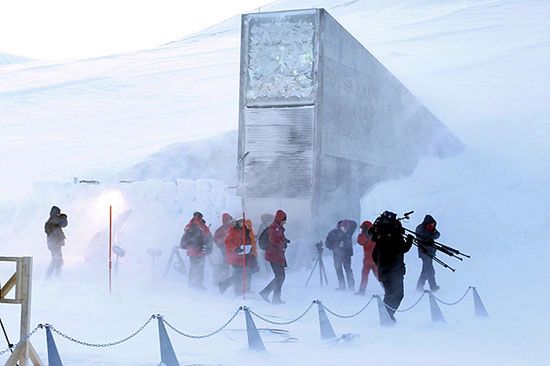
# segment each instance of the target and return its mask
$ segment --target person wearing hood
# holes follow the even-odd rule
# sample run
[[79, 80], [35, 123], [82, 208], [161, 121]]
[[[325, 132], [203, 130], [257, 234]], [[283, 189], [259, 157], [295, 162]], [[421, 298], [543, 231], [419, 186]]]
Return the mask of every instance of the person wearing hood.
[[243, 290], [243, 275], [245, 282], [245, 290], [250, 291], [251, 278], [253, 273], [257, 271], [257, 255], [256, 240], [251, 220], [246, 219], [243, 226], [243, 220], [239, 219], [231, 226], [225, 240], [226, 256], [227, 263], [233, 267], [233, 275], [220, 282], [218, 285], [220, 293], [224, 293], [230, 286], [234, 286], [235, 295], [241, 295]]
[[53, 206], [50, 211], [50, 216], [45, 224], [44, 229], [47, 236], [47, 246], [51, 253], [51, 260], [46, 273], [46, 278], [49, 279], [54, 273], [57, 278], [61, 275], [61, 269], [63, 265], [62, 248], [65, 244], [65, 235], [62, 229], [68, 225], [67, 215], [61, 212], [61, 211], [57, 206]]
[[281, 299], [281, 291], [285, 278], [285, 268], [287, 264], [285, 256], [285, 251], [290, 240], [286, 239], [284, 225], [286, 224], [287, 216], [285, 212], [279, 209], [276, 213], [273, 223], [269, 226], [268, 231], [269, 244], [265, 252], [265, 260], [270, 262], [274, 274], [274, 278], [259, 294], [265, 301], [269, 302], [269, 295], [273, 292], [272, 304], [285, 304]]
[[[325, 243], [326, 247], [333, 252], [334, 265], [338, 279], [339, 285], [336, 290], [346, 290], [346, 281], [347, 279], [347, 289], [353, 291], [355, 283], [351, 266], [351, 259], [353, 252], [352, 236], [357, 226], [357, 222], [350, 220], [340, 220], [335, 228], [328, 233]], [[344, 278], [344, 270], [346, 275], [346, 280]]]
[[198, 289], [205, 289], [203, 282], [204, 281], [205, 257], [212, 252], [212, 236], [208, 227], [205, 223], [202, 213], [196, 211], [193, 216], [185, 228], [181, 243], [182, 247], [186, 249], [190, 262], [190, 266], [188, 279], [190, 287]]
[[439, 238], [440, 234], [436, 229], [437, 222], [432, 216], [428, 214], [420, 225], [417, 226], [415, 232], [418, 244], [418, 253], [419, 257], [422, 261], [422, 269], [417, 284], [417, 291], [424, 291], [424, 286], [427, 279], [431, 290], [433, 292], [437, 292], [440, 288], [437, 284], [435, 278], [435, 270], [433, 264], [433, 259], [436, 255], [436, 249], [433, 241]]
[[387, 308], [390, 318], [395, 322], [396, 320], [394, 314], [398, 308], [404, 296], [404, 277], [406, 270], [404, 259], [404, 254], [408, 252], [412, 246], [414, 238], [411, 234], [407, 235], [405, 240], [403, 228], [395, 213], [388, 211], [384, 211], [376, 220], [369, 230], [371, 237], [376, 243], [372, 255], [374, 260], [378, 267], [379, 279], [384, 289], [384, 302]]
[[233, 224], [234, 220], [232, 216], [228, 213], [224, 213], [222, 216], [222, 225], [216, 229], [214, 235], [213, 240], [215, 244], [219, 249], [221, 254], [221, 258], [220, 263], [216, 266], [217, 270], [215, 272], [214, 276], [216, 280], [220, 280], [227, 277], [229, 273], [230, 268], [226, 260], [226, 253], [225, 240], [228, 233]]
[[271, 214], [267, 213], [266, 214], [262, 214], [260, 218], [261, 222], [257, 232], [258, 234], [259, 235], [273, 223], [275, 217]]
[[372, 240], [368, 230], [372, 227], [372, 223], [369, 221], [364, 221], [360, 226], [361, 232], [358, 236], [357, 243], [363, 247], [364, 253], [361, 284], [358, 291], [355, 295], [365, 295], [366, 289], [368, 282], [368, 277], [371, 270], [378, 280], [378, 270], [377, 266], [372, 257], [372, 253], [376, 245], [376, 243]]

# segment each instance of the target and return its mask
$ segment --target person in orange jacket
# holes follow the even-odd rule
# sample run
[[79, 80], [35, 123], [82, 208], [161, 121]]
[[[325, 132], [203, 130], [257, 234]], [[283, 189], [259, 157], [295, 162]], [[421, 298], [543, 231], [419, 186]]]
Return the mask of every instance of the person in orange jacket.
[[205, 289], [203, 282], [204, 278], [205, 260], [205, 256], [211, 253], [212, 249], [212, 236], [208, 227], [205, 223], [202, 213], [198, 212], [195, 212], [192, 218], [186, 226], [184, 232], [181, 242], [182, 247], [186, 249], [190, 262], [190, 266], [188, 279], [190, 287], [198, 289]]
[[224, 293], [230, 286], [234, 286], [235, 295], [242, 295], [243, 285], [243, 275], [245, 278], [245, 289], [250, 292], [250, 286], [252, 273], [256, 271], [258, 266], [257, 259], [256, 239], [254, 233], [251, 220], [245, 220], [243, 226], [243, 220], [239, 219], [231, 226], [225, 239], [226, 255], [225, 254], [226, 262], [233, 267], [233, 274], [229, 277], [218, 284], [220, 293]]
[[225, 240], [228, 233], [234, 222], [233, 217], [228, 213], [224, 213], [222, 216], [222, 225], [216, 229], [213, 239], [214, 242], [219, 249], [221, 254], [220, 262], [216, 266], [214, 273], [214, 278], [218, 281], [227, 277], [230, 272], [230, 267], [227, 263], [225, 256], [226, 256]]
[[370, 271], [372, 271], [378, 280], [378, 268], [372, 257], [372, 253], [376, 245], [367, 231], [372, 227], [372, 222], [367, 220], [363, 222], [360, 226], [361, 232], [357, 238], [357, 243], [363, 247], [364, 254], [361, 283], [359, 289], [355, 294], [358, 295], [365, 295], [366, 289], [368, 283], [368, 279]]

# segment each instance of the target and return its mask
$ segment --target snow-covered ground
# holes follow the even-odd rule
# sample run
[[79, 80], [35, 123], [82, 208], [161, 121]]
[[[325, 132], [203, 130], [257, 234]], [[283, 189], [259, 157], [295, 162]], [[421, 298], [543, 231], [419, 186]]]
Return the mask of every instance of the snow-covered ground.
[[[458, 268], [454, 274], [436, 267], [444, 301], [458, 299], [469, 285], [477, 285], [492, 318], [475, 320], [470, 298], [454, 307], [441, 307], [448, 323], [431, 325], [427, 298], [411, 311], [400, 315], [397, 328], [380, 329], [374, 304], [353, 320], [331, 318], [337, 333], [359, 333], [358, 341], [329, 347], [320, 343], [315, 310], [287, 329], [297, 342], [281, 343], [283, 337], [266, 334], [264, 340], [271, 356], [248, 355], [242, 314], [223, 332], [207, 340], [191, 341], [169, 331], [181, 364], [335, 364], [524, 365], [545, 365], [550, 357], [546, 342], [550, 337], [550, 319], [544, 312], [550, 305], [550, 294], [545, 289], [550, 276], [550, 250], [546, 247], [550, 194], [550, 160], [547, 156], [550, 134], [550, 69], [547, 61], [550, 54], [550, 3], [539, 1], [478, 1], [394, 0], [319, 1], [297, 0], [276, 2], [261, 11], [324, 7], [355, 36], [465, 143], [465, 153], [445, 160], [423, 159], [412, 176], [374, 186], [363, 198], [363, 218], [372, 219], [386, 208], [401, 212], [413, 209], [411, 229], [429, 212], [436, 217], [443, 241], [473, 256], [463, 263], [450, 262]], [[188, 332], [205, 333], [224, 322], [243, 301], [226, 294], [222, 299], [213, 285], [203, 294], [187, 289], [185, 278], [175, 272], [162, 276], [167, 257], [191, 212], [198, 208], [215, 227], [223, 210], [239, 211], [228, 181], [235, 167], [220, 158], [216, 173], [199, 158], [211, 155], [205, 144], [173, 145], [237, 128], [239, 20], [234, 18], [187, 38], [151, 50], [67, 63], [0, 65], [0, 156], [3, 186], [0, 195], [0, 239], [3, 254], [35, 256], [33, 323], [48, 322], [70, 335], [91, 342], [106, 342], [124, 337], [155, 313], [163, 313], [171, 323]], [[124, 233], [129, 255], [121, 260], [112, 295], [107, 294], [106, 264], [83, 261], [82, 253], [94, 233], [105, 224], [105, 207], [97, 204], [104, 191], [122, 191], [127, 207], [134, 210]], [[107, 349], [84, 348], [56, 337], [61, 355], [66, 365], [152, 365], [158, 363], [156, 326], [151, 326], [127, 344]], [[272, 307], [253, 298], [245, 302], [258, 312], [290, 319], [308, 306], [311, 299], [322, 299], [329, 308], [348, 314], [360, 308], [368, 299], [314, 287], [303, 289], [308, 270], [290, 270], [285, 289], [286, 306]], [[66, 267], [62, 281], [48, 284], [42, 279], [49, 257], [42, 231], [49, 207], [57, 202], [69, 215]], [[414, 288], [420, 266], [414, 249], [407, 257], [405, 308], [418, 298]], [[198, 160], [205, 175], [170, 165], [181, 149], [194, 158], [183, 158], [181, 166]], [[17, 335], [15, 306], [2, 305], [2, 317], [12, 338]], [[211, 142], [225, 158], [231, 154], [231, 132]], [[190, 191], [187, 202], [165, 180], [174, 181], [175, 175], [185, 180]], [[150, 246], [162, 248], [163, 254], [155, 271], [144, 249]], [[32, 338], [41, 356], [46, 356], [43, 332]], [[103, 181], [99, 186], [72, 184], [73, 177]], [[354, 267], [357, 278], [360, 271], [360, 250], [355, 250]], [[129, 184], [116, 183], [119, 179], [138, 180], [149, 178], [158, 180]], [[256, 292], [269, 280], [259, 276], [252, 284]], [[330, 258], [326, 257], [330, 283], [336, 284]], [[223, 194], [223, 200], [213, 200], [205, 187]], [[380, 286], [370, 282], [368, 294], [381, 293]], [[2, 266], [0, 279], [5, 282], [8, 270]], [[219, 180], [188, 180], [200, 177]]]

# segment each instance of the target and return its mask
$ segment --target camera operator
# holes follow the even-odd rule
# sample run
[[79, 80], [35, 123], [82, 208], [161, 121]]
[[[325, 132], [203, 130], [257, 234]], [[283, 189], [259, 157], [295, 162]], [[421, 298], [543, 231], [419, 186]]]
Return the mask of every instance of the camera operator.
[[68, 225], [67, 215], [61, 212], [61, 211], [57, 206], [53, 206], [50, 211], [50, 216], [45, 224], [44, 228], [47, 235], [47, 246], [51, 253], [51, 260], [46, 273], [46, 279], [49, 279], [54, 273], [57, 278], [61, 275], [61, 269], [63, 265], [62, 248], [65, 244], [65, 235], [62, 229]]
[[385, 292], [384, 299], [384, 303], [389, 307], [388, 312], [391, 319], [395, 322], [394, 312], [399, 306], [404, 296], [404, 287], [403, 283], [405, 272], [404, 254], [410, 250], [414, 239], [413, 235], [407, 235], [406, 241], [403, 236], [404, 230], [395, 213], [386, 211], [378, 217], [373, 225], [369, 230], [372, 240], [377, 243], [373, 251], [373, 257], [378, 267], [379, 279], [383, 286]]
[[435, 278], [435, 270], [433, 264], [433, 259], [436, 255], [436, 249], [433, 241], [439, 238], [440, 234], [436, 229], [436, 220], [430, 215], [426, 215], [422, 223], [416, 227], [415, 232], [418, 244], [418, 255], [422, 262], [422, 269], [417, 284], [417, 291], [424, 291], [424, 285], [427, 279], [431, 290], [433, 292], [437, 292], [440, 288], [437, 284]]
[[353, 255], [353, 251], [352, 236], [357, 226], [357, 222], [350, 220], [342, 220], [338, 222], [337, 227], [328, 233], [325, 243], [328, 249], [329, 249], [333, 252], [334, 266], [338, 278], [339, 286], [335, 289], [338, 291], [346, 290], [346, 281], [344, 278], [344, 270], [345, 270], [347, 282], [347, 289], [353, 292], [355, 283], [351, 266], [351, 258]]

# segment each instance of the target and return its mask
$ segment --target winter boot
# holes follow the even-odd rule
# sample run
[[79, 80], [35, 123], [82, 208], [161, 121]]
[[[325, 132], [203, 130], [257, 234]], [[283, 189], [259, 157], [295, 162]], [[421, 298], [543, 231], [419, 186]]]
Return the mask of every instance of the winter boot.
[[271, 303], [275, 305], [279, 305], [287, 303], [279, 298], [274, 298]]
[[267, 302], [267, 303], [271, 303], [269, 299], [269, 293], [263, 290], [259, 292], [259, 294], [263, 300]]

